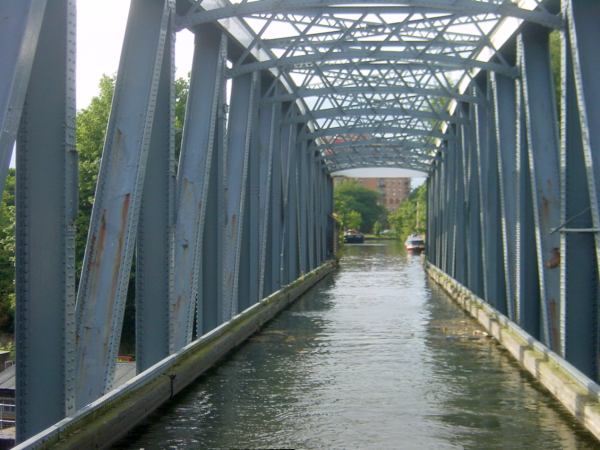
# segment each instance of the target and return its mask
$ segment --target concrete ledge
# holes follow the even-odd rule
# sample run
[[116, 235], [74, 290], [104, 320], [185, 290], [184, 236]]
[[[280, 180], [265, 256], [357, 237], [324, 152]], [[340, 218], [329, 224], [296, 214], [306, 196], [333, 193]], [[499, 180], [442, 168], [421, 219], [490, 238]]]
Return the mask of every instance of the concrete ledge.
[[426, 269], [429, 276], [464, 309], [473, 317], [519, 362], [522, 367], [530, 373], [584, 425], [596, 438], [600, 441], [600, 386], [590, 379], [561, 357], [535, 339], [503, 315], [491, 307], [467, 288], [433, 265], [426, 263]]
[[106, 448], [121, 438], [161, 405], [169, 400], [258, 330], [273, 317], [334, 270], [337, 265], [337, 261], [328, 261], [323, 265], [259, 302], [176, 353], [171, 355], [135, 377], [117, 389], [105, 395], [71, 416], [66, 418], [16, 447], [16, 449], [35, 448], [87, 449]]

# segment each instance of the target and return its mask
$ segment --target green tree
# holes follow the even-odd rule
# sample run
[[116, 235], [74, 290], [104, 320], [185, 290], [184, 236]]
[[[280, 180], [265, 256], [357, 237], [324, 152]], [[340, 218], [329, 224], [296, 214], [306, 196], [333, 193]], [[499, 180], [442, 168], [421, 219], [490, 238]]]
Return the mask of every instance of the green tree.
[[361, 225], [362, 221], [362, 217], [360, 213], [360, 212], [352, 210], [348, 212], [347, 217], [347, 227], [351, 229], [359, 229]]
[[381, 233], [382, 229], [382, 225], [380, 221], [378, 219], [374, 224], [373, 229], [373, 233], [377, 236], [379, 236]]
[[10, 169], [7, 178], [5, 188], [0, 206], [0, 331], [10, 333], [13, 331], [14, 323], [15, 299], [15, 191], [16, 173], [14, 169]]
[[389, 221], [399, 239], [404, 241], [408, 235], [413, 233], [424, 234], [426, 230], [427, 204], [427, 194], [426, 185], [423, 185], [412, 191], [408, 198], [401, 204], [397, 210], [390, 214]]
[[361, 218], [360, 231], [365, 232], [371, 232], [374, 223], [387, 213], [385, 208], [378, 203], [380, 194], [363, 186], [356, 180], [349, 179], [343, 181], [336, 185], [334, 192], [335, 211], [341, 222], [343, 227], [349, 227], [348, 222], [348, 216], [351, 211], [359, 212]]

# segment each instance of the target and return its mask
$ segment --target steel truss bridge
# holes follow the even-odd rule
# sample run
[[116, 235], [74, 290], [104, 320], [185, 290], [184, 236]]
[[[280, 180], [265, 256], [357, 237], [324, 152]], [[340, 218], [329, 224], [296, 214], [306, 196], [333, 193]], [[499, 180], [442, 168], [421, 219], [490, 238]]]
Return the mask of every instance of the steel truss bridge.
[[[137, 371], [144, 371], [333, 256], [332, 172], [351, 168], [388, 167], [412, 169], [428, 173], [428, 261], [458, 281], [595, 382], [598, 377], [598, 269], [600, 265], [600, 91], [599, 84], [600, 2], [593, 0], [238, 0], [132, 0], [81, 273], [75, 273], [75, 221], [78, 199], [78, 163], [75, 136], [75, 0], [5, 0], [0, 3], [0, 185], [5, 183], [15, 140], [17, 150], [16, 263], [17, 441], [23, 441], [111, 391], [132, 263], [135, 257]], [[182, 28], [195, 33], [193, 65], [179, 161], [174, 162], [174, 41]], [[550, 34], [560, 48], [560, 58], [550, 56]]]

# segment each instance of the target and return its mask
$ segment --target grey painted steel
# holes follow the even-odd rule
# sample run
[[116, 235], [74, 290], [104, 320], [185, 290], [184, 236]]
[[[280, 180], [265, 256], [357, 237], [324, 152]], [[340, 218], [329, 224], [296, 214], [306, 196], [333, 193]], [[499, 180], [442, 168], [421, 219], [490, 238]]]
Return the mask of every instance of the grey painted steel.
[[231, 103], [228, 124], [228, 132], [226, 174], [226, 217], [223, 247], [223, 298], [222, 321], [225, 322], [239, 312], [238, 303], [239, 274], [245, 209], [246, 205], [246, 185], [248, 181], [249, 159], [253, 128], [257, 113], [258, 102], [257, 98], [258, 78], [256, 73], [238, 77], [233, 80], [232, 86]]
[[260, 166], [261, 158], [258, 138], [259, 133], [258, 98], [260, 86], [260, 78], [258, 75], [255, 88], [255, 100], [251, 105], [251, 115], [256, 119], [250, 130], [250, 148], [248, 156], [248, 170], [245, 191], [245, 204], [243, 215], [242, 243], [240, 258], [238, 290], [238, 311], [241, 312], [259, 300], [258, 296], [260, 269], [259, 240], [260, 180]]
[[288, 178], [286, 222], [287, 242], [285, 248], [287, 252], [287, 285], [299, 276], [299, 244], [298, 213], [298, 166], [299, 154], [298, 145], [295, 138], [297, 131], [295, 126], [292, 130], [288, 158]]
[[295, 123], [304, 123], [311, 119], [327, 119], [344, 117], [367, 116], [393, 116], [397, 120], [401, 117], [405, 117], [428, 120], [442, 120], [448, 122], [460, 122], [463, 118], [456, 117], [444, 112], [427, 112], [415, 110], [409, 110], [405, 108], [382, 107], [378, 108], [359, 108], [345, 109], [341, 110], [336, 108], [315, 110], [309, 114], [299, 115], [289, 120]]
[[[464, 284], [467, 280], [467, 269], [466, 265], [467, 261], [466, 248], [468, 238], [466, 234], [466, 220], [465, 222], [466, 212], [465, 183], [464, 181], [466, 168], [464, 167], [463, 160], [464, 147], [458, 143], [463, 142], [459, 139], [454, 148], [456, 161], [456, 177], [454, 189], [455, 195], [456, 213], [455, 224], [456, 233], [455, 242], [455, 269], [456, 279]], [[455, 133], [461, 134], [462, 130], [458, 126]]]
[[0, 3], [0, 15], [2, 22], [0, 29], [0, 86], [0, 192], [3, 192], [25, 98], [46, 6], [46, 0], [5, 0]]
[[[281, 170], [282, 192], [282, 209], [281, 240], [280, 267], [281, 271], [280, 280], [282, 286], [288, 284], [289, 280], [289, 256], [290, 250], [288, 247], [290, 232], [290, 228], [289, 191], [290, 184], [289, 180], [290, 174], [290, 154], [292, 150], [293, 130], [297, 126], [287, 124], [282, 126], [281, 135]], [[294, 106], [290, 106], [287, 111], [287, 114], [291, 114]]]
[[516, 286], [515, 278], [517, 193], [517, 170], [515, 144], [516, 126], [516, 111], [515, 106], [516, 98], [514, 81], [502, 76], [503, 75], [490, 74], [494, 118], [494, 125], [498, 163], [499, 185], [502, 237], [502, 250], [505, 280], [507, 315], [512, 320], [517, 320], [515, 292]]
[[170, 342], [170, 351], [174, 352], [191, 342], [193, 335], [193, 328], [198, 292], [198, 279], [201, 271], [203, 235], [207, 201], [215, 143], [217, 115], [221, 99], [221, 87], [226, 55], [226, 40], [222, 33], [207, 26], [196, 30], [194, 57], [182, 141], [182, 147], [177, 178], [176, 220], [174, 234], [174, 261], [175, 265], [174, 290], [170, 308], [171, 319]]
[[315, 178], [318, 156], [316, 153], [311, 150], [307, 153], [308, 163], [308, 186], [309, 190], [308, 209], [307, 213], [309, 218], [308, 225], [308, 258], [309, 266], [311, 270], [315, 268], [317, 264], [316, 261], [315, 227], [316, 221], [316, 216], [317, 216], [315, 207], [316, 203], [315, 196], [317, 195], [315, 183]]
[[555, 351], [560, 352], [559, 310], [560, 288], [560, 237], [550, 232], [560, 225], [560, 186], [558, 154], [559, 143], [558, 138], [556, 105], [551, 73], [548, 36], [547, 30], [535, 28], [531, 25], [519, 35], [518, 43], [522, 74], [522, 83], [530, 167], [532, 182], [538, 272], [542, 302], [542, 341]]
[[[283, 226], [283, 211], [282, 207], [283, 203], [282, 182], [282, 149], [281, 144], [283, 141], [281, 134], [283, 130], [278, 122], [277, 124], [274, 138], [274, 150], [272, 153], [272, 160], [271, 164], [272, 170], [271, 207], [270, 219], [271, 223], [271, 234], [270, 238], [271, 250], [270, 254], [271, 264], [271, 290], [276, 291], [282, 286], [281, 275], [282, 270], [281, 265], [281, 251]], [[283, 111], [278, 110], [280, 118]]]
[[[476, 123], [479, 158], [480, 200], [481, 227], [483, 258], [484, 284], [485, 298], [489, 303], [503, 314], [507, 312], [505, 297], [503, 266], [501, 256], [501, 238], [498, 169], [496, 142], [493, 138], [494, 126], [490, 107], [491, 101], [475, 104], [476, 114]], [[487, 86], [488, 81], [486, 77], [481, 79], [479, 90], [484, 98], [490, 99], [491, 95]]]
[[297, 176], [296, 180], [297, 198], [298, 202], [297, 207], [298, 246], [298, 255], [299, 263], [298, 274], [306, 273], [307, 267], [307, 253], [306, 249], [307, 239], [307, 226], [306, 203], [306, 167], [307, 141], [301, 141], [298, 146], [297, 153]]
[[451, 98], [461, 101], [468, 102], [479, 102], [478, 98], [467, 94], [461, 94], [443, 89], [439, 89], [425, 88], [417, 86], [400, 86], [374, 86], [367, 88], [360, 86], [344, 86], [312, 88], [302, 88], [297, 90], [292, 94], [281, 94], [263, 99], [263, 102], [287, 102], [295, 100], [299, 97], [303, 98], [308, 97], [341, 96], [362, 96], [367, 92], [383, 95], [384, 94], [410, 94], [425, 95], [430, 97]]
[[[347, 65], [353, 66], [357, 65], [367, 70], [370, 64], [367, 59], [382, 60], [392, 63], [416, 59], [424, 62], [431, 67], [437, 66], [459, 70], [479, 69], [490, 70], [509, 76], [517, 77], [517, 73], [511, 67], [501, 64], [490, 62], [483, 62], [478, 60], [440, 54], [427, 54], [417, 51], [353, 50], [346, 51], [296, 56], [243, 64], [233, 68], [227, 73], [231, 77], [236, 77], [245, 74], [274, 68], [287, 69], [298, 67], [308, 63], [332, 61], [338, 61], [342, 59], [359, 59], [362, 63], [334, 63], [330, 67], [338, 68]], [[327, 64], [321, 64], [326, 70]]]
[[173, 289], [173, 217], [175, 186], [174, 147], [174, 54], [175, 35], [171, 28], [167, 34], [157, 97], [144, 184], [137, 235], [135, 291], [136, 297], [135, 317], [136, 333], [136, 347], [135, 354], [137, 373], [143, 371], [169, 355], [170, 302]]
[[196, 314], [196, 336], [200, 336], [211, 331], [222, 323], [223, 287], [222, 283], [223, 249], [223, 240], [225, 213], [224, 173], [225, 167], [225, 136], [226, 114], [225, 107], [226, 87], [222, 82], [220, 100], [217, 116], [214, 146], [204, 222], [203, 244], [201, 274], [198, 278], [198, 287], [199, 297]]
[[[563, 0], [563, 14], [568, 20], [567, 27], [568, 41], [572, 55], [572, 66], [582, 139], [582, 143], [586, 165], [586, 172], [590, 197], [590, 208], [595, 229], [600, 229], [600, 157], [598, 149], [600, 138], [600, 95], [597, 76], [600, 63], [596, 44], [600, 34], [597, 25], [600, 14], [600, 4], [584, 0]], [[595, 233], [595, 241], [597, 265], [600, 271], [600, 233]]]
[[277, 143], [279, 138], [278, 134], [279, 128], [279, 119], [281, 112], [281, 106], [277, 103], [268, 103], [260, 105], [259, 114], [260, 131], [259, 136], [260, 166], [260, 191], [259, 195], [260, 201], [259, 241], [260, 245], [259, 252], [259, 287], [258, 298], [262, 299], [273, 291], [272, 273], [274, 260], [272, 256], [272, 236], [273, 226], [272, 222], [273, 208], [273, 195], [274, 183], [273, 168]]
[[483, 296], [482, 254], [481, 243], [480, 212], [479, 187], [480, 185], [478, 167], [479, 162], [476, 147], [476, 141], [474, 121], [474, 108], [469, 105], [467, 110], [462, 111], [471, 118], [472, 124], [464, 128], [463, 135], [465, 150], [467, 181], [467, 211], [468, 216], [467, 221], [467, 232], [468, 236], [467, 253], [468, 282], [471, 289], [479, 296]]
[[[232, 5], [224, 4], [223, 6], [206, 11], [192, 11], [179, 22], [180, 27], [189, 27], [200, 23], [211, 22], [228, 17], [275, 12], [306, 13], [305, 8], [316, 8], [313, 14], [321, 14], [324, 6], [334, 6], [341, 5], [335, 8], [341, 10], [340, 6], [350, 6], [345, 12], [359, 14], [370, 10], [362, 0], [262, 0], [253, 2]], [[549, 26], [559, 27], [562, 23], [558, 18], [546, 12], [534, 12], [522, 9], [512, 4], [502, 4], [488, 3], [472, 0], [405, 0], [398, 6], [396, 1], [387, 0], [376, 2], [386, 8], [393, 7], [392, 12], [403, 13], [414, 10], [426, 12], [439, 11], [446, 11], [461, 14], [475, 14], [498, 13]]]
[[515, 273], [515, 295], [516, 313], [519, 325], [523, 327], [526, 331], [537, 339], [541, 337], [541, 307], [540, 292], [538, 280], [538, 269], [536, 256], [531, 176], [529, 168], [528, 146], [526, 137], [522, 89], [519, 82], [517, 82], [515, 107], [516, 115], [516, 129], [515, 140], [517, 172], [517, 214]]
[[[455, 211], [456, 207], [456, 198], [454, 190], [456, 174], [456, 155], [455, 142], [454, 139], [450, 145], [446, 141], [444, 144], [447, 154], [448, 168], [448, 179], [446, 192], [447, 202], [446, 222], [447, 236], [447, 245], [446, 262], [447, 272], [455, 277], [455, 262], [456, 250], [455, 246], [456, 240], [456, 229], [455, 225], [456, 215]], [[455, 126], [451, 125], [452, 129]], [[423, 205], [418, 206], [423, 207]]]
[[[592, 170], [589, 179], [587, 167], [591, 162], [588, 143], [588, 149], [584, 150], [582, 131], [586, 130], [592, 136], [594, 130], [581, 126], [581, 120], [587, 116], [579, 113], [575, 79], [572, 48], [568, 39], [573, 35], [563, 33], [561, 43], [562, 48], [561, 123], [561, 149], [560, 153], [561, 185], [561, 258], [563, 262], [561, 266], [561, 349], [565, 358], [593, 380], [598, 380], [598, 295], [597, 276], [598, 272], [595, 247], [595, 233], [570, 232], [567, 228], [579, 230], [592, 229], [594, 205], [591, 201], [590, 188], [595, 192], [594, 177], [598, 175]], [[600, 8], [596, 7], [583, 10], [590, 33], [596, 32], [589, 27], [588, 18], [600, 18]], [[593, 38], [593, 34], [588, 34], [585, 39]]]
[[77, 345], [76, 402], [79, 408], [100, 396], [111, 387], [122, 325], [126, 294], [128, 286], [148, 151], [163, 53], [171, 6], [171, 2], [164, 0], [134, 0], [131, 5], [102, 159], [77, 300]]
[[77, 212], [77, 156], [75, 148], [75, 66], [74, 54], [75, 6], [72, 0], [51, 1], [46, 9], [33, 64], [19, 131], [18, 144], [16, 251], [16, 339], [17, 365], [16, 369], [17, 441], [22, 441], [58, 421], [73, 410], [73, 368], [75, 285], [75, 220]]

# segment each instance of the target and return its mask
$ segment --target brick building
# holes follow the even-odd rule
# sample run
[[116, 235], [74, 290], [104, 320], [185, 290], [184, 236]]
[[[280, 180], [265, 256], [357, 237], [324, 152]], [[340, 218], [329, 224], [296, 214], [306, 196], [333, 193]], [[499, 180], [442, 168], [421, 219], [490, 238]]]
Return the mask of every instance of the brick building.
[[[380, 192], [382, 194], [380, 201], [383, 206], [389, 211], [395, 211], [399, 206], [403, 200], [407, 198], [410, 193], [411, 183], [411, 178], [353, 178], [366, 188]], [[334, 177], [340, 180], [344, 179], [346, 177]]]

